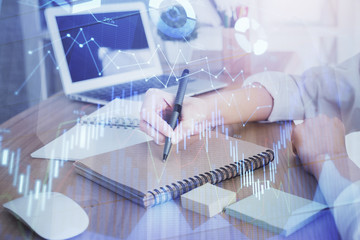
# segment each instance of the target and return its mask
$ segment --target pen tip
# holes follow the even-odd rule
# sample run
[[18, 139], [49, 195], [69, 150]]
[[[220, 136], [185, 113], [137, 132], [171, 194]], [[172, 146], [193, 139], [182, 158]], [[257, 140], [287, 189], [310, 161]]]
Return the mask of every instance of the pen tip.
[[167, 158], [167, 155], [165, 153], [163, 156], [163, 162], [165, 162]]

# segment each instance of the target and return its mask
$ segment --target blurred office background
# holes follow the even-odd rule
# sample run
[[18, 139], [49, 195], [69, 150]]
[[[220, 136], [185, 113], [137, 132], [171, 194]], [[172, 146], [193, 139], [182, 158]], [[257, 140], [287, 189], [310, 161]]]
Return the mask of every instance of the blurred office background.
[[[316, 1], [308, 0], [297, 1], [277, 0], [190, 0], [200, 21], [212, 27], [225, 26], [221, 14], [226, 6], [222, 6], [221, 2], [248, 6], [249, 15], [257, 20], [266, 33], [268, 44], [267, 53], [262, 57], [258, 57], [259, 65], [266, 67], [271, 58], [271, 53], [291, 53], [286, 65], [282, 67], [284, 72], [300, 74], [306, 69], [312, 66], [338, 63], [360, 52], [360, 16], [357, 11], [360, 7], [360, 0], [320, 0]], [[48, 52], [52, 50], [43, 16], [44, 9], [54, 5], [58, 2], [66, 3], [72, 1], [36, 0], [0, 0], [0, 113], [0, 124], [20, 112], [39, 103], [62, 89], [59, 74], [55, 67], [54, 60]], [[102, 0], [102, 4], [125, 2], [117, 0]]]

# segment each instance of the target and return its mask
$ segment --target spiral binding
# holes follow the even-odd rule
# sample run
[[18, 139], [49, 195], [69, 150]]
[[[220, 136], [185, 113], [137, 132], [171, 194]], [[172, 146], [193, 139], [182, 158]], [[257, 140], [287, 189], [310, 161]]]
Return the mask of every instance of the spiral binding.
[[82, 125], [88, 124], [89, 125], [98, 125], [106, 127], [115, 128], [125, 128], [123, 129], [131, 128], [135, 128], [139, 127], [139, 119], [133, 118], [135, 119], [130, 118], [118, 117], [114, 117], [106, 119], [99, 119], [95, 117], [91, 117], [85, 116], [78, 121]]
[[269, 149], [264, 152], [240, 161], [236, 162], [230, 164], [208, 172], [173, 183], [152, 191], [148, 191], [145, 197], [146, 201], [145, 203], [145, 207], [153, 206], [174, 199], [187, 192], [206, 183], [216, 184], [220, 182], [234, 177], [243, 174], [247, 171], [251, 170], [255, 170], [265, 165], [274, 160], [274, 152]]

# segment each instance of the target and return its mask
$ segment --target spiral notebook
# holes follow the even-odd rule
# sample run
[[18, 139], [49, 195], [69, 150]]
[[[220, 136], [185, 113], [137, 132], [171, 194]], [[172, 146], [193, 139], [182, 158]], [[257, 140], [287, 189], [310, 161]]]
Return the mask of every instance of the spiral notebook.
[[274, 156], [273, 151], [264, 147], [251, 143], [219, 134], [217, 138], [214, 132], [213, 134], [206, 134], [213, 137], [201, 138], [194, 136], [173, 147], [170, 152], [168, 159], [165, 163], [162, 161], [163, 147], [156, 144], [152, 141], [138, 144], [127, 148], [99, 155], [81, 160], [74, 163], [76, 171], [87, 178], [99, 184], [144, 207], [150, 207], [177, 198], [182, 194], [206, 183], [216, 184], [224, 180], [232, 178], [247, 171], [260, 168], [273, 160]]
[[138, 129], [140, 114], [141, 102], [137, 102], [120, 99], [115, 99], [86, 117], [84, 116], [78, 119], [74, 127], [64, 132], [63, 134], [30, 155], [34, 158], [56, 159], [73, 161], [104, 153], [131, 146], [140, 143], [148, 141], [152, 139]]

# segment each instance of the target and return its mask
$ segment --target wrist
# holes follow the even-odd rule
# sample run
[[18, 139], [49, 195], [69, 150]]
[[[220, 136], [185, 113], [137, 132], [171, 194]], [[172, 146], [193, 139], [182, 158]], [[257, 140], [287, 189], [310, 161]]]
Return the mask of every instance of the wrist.
[[218, 110], [220, 109], [216, 109], [214, 100], [215, 99], [206, 97], [204, 98], [200, 98], [198, 99], [202, 101], [202, 103], [203, 104], [199, 105], [199, 112], [194, 112], [195, 117], [197, 115], [198, 117], [196, 118], [202, 121], [207, 121], [207, 122], [212, 124], [212, 126], [219, 125], [221, 125], [221, 120], [222, 116], [219, 114], [223, 114]]
[[334, 160], [332, 161], [339, 160], [347, 159], [349, 158], [346, 152], [343, 152], [334, 154], [336, 153], [328, 154], [330, 153], [323, 154], [319, 154], [314, 158], [316, 162], [324, 162], [328, 160]]
[[348, 160], [349, 160], [348, 156], [346, 152], [342, 153], [334, 154], [320, 154], [315, 157], [315, 160], [314, 165], [311, 169], [312, 174], [317, 178], [315, 179], [319, 179], [324, 162], [331, 161], [336, 165], [338, 165], [338, 162], [343, 162], [340, 164], [343, 164], [345, 159]]

